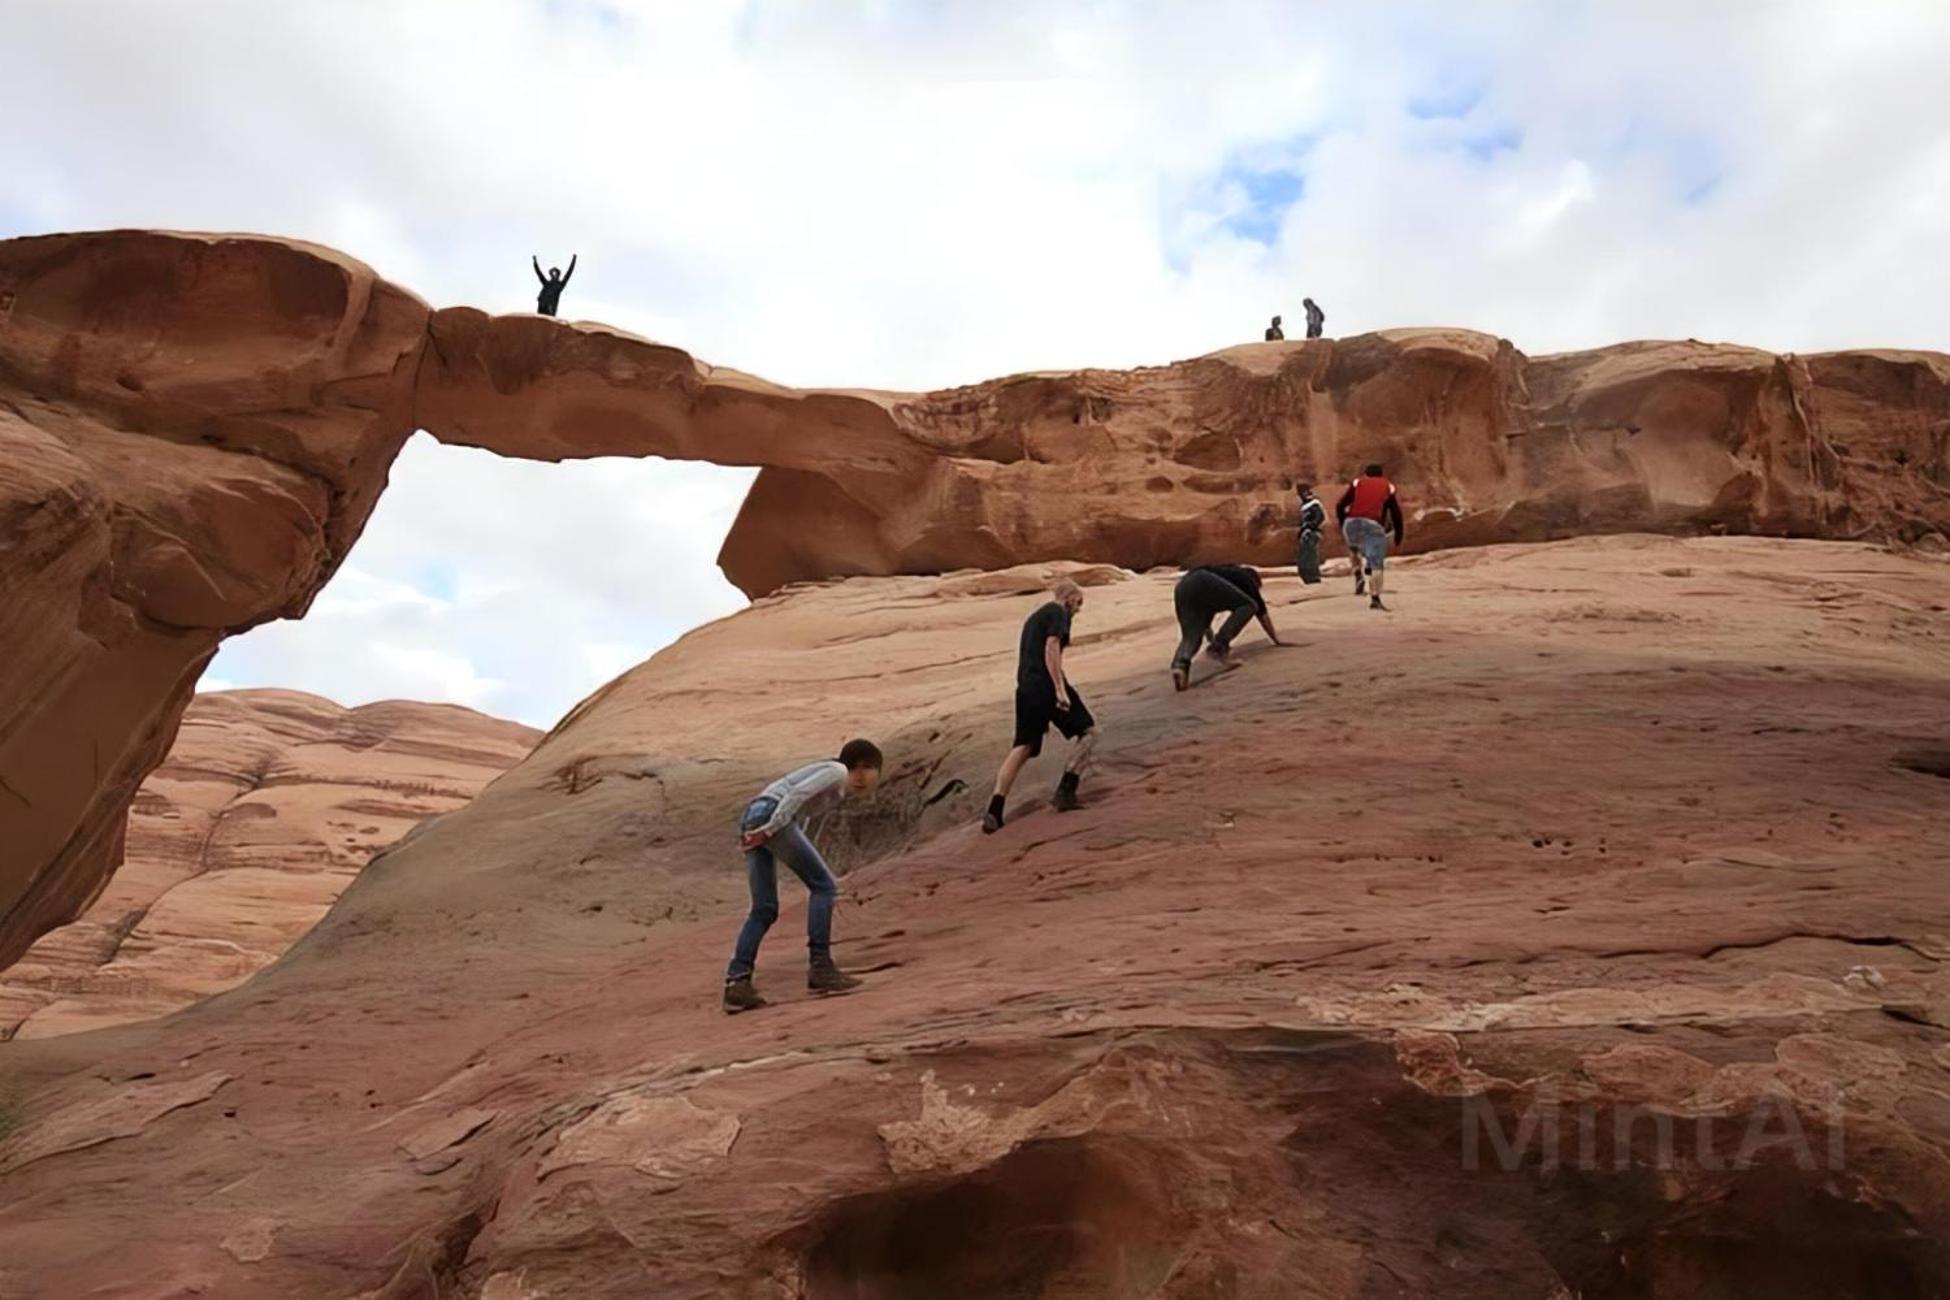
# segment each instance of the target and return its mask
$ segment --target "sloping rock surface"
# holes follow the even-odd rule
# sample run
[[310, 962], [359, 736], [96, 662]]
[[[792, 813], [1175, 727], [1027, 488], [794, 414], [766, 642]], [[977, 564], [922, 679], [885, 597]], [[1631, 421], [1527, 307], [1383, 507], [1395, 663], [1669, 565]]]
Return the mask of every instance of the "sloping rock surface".
[[[0, 1293], [30, 1297], [845, 1297], [1904, 1296], [1950, 1288], [1949, 782], [1920, 761], [1950, 735], [1950, 565], [1855, 543], [1619, 537], [1446, 552], [1391, 565], [1393, 613], [1279, 576], [1268, 592], [1290, 650], [1244, 639], [1239, 670], [1172, 692], [1170, 577], [1089, 566], [1070, 668], [1106, 731], [1081, 812], [1047, 810], [1055, 751], [1026, 771], [1008, 827], [989, 837], [972, 825], [1008, 736], [1015, 636], [1049, 570], [859, 579], [791, 590], [692, 634], [588, 700], [507, 775], [373, 864], [284, 959], [242, 986], [165, 1020], [0, 1047], [12, 1134], [0, 1142]], [[859, 732], [880, 740], [892, 760], [882, 792], [812, 828], [845, 877], [836, 955], [870, 982], [844, 999], [804, 994], [797, 884], [759, 961], [768, 1010], [727, 1019], [715, 1001], [745, 892], [731, 821], [765, 780]]]
[[456, 706], [390, 701], [348, 709], [316, 696], [281, 690], [237, 690], [195, 696], [168, 759], [143, 783], [130, 814], [127, 859], [83, 917], [42, 937], [19, 962], [0, 974], [0, 1038], [44, 1036], [153, 1017], [233, 986], [276, 958], [323, 914], [359, 870], [423, 820], [460, 807], [532, 748], [540, 732]]

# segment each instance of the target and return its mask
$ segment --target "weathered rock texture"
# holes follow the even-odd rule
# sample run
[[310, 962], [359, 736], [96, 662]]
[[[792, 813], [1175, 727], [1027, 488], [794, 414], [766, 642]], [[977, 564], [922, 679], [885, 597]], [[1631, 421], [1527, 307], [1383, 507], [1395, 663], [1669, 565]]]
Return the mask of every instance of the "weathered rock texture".
[[0, 1038], [49, 1036], [156, 1016], [235, 985], [276, 958], [320, 917], [358, 871], [422, 820], [456, 809], [527, 753], [541, 733], [457, 706], [391, 701], [347, 709], [319, 697], [289, 691], [243, 690], [200, 695], [192, 701], [168, 758], [142, 785], [130, 814], [126, 860], [83, 917], [44, 936], [0, 978]]
[[348, 258], [313, 246], [255, 237], [116, 232], [0, 242], [0, 845], [0, 964], [87, 905], [119, 858], [123, 809], [167, 748], [197, 674], [223, 636], [272, 618], [300, 616], [360, 532], [398, 448], [413, 430], [515, 456], [660, 455], [764, 466], [720, 560], [748, 593], [832, 575], [918, 573], [1065, 558], [1138, 567], [1218, 558], [1278, 561], [1291, 549], [1290, 483], [1335, 479], [1374, 457], [1386, 461], [1409, 501], [1411, 549], [1643, 529], [1939, 540], [1950, 515], [1950, 358], [1935, 353], [1865, 352], [1794, 358], [1723, 345], [1647, 343], [1535, 360], [1488, 336], [1445, 330], [1392, 331], [1345, 340], [1250, 345], [1154, 369], [1030, 374], [934, 394], [789, 390], [598, 325], [430, 307]]
[[[165, 1020], [1, 1048], [15, 1134], [0, 1143], [0, 1294], [53, 1297], [883, 1298], [888, 1297], [1877, 1297], [1941, 1294], [1950, 1284], [1950, 782], [1934, 764], [1950, 731], [1950, 563], [1851, 543], [1621, 537], [1443, 553], [1399, 564], [1386, 617], [1331, 587], [1270, 582], [1274, 615], [1296, 649], [1243, 641], [1240, 670], [1174, 694], [1169, 576], [1093, 570], [1069, 667], [1106, 729], [1103, 760], [1074, 815], [1042, 808], [1058, 754], [1025, 773], [1010, 826], [986, 838], [972, 823], [1008, 736], [1014, 639], [1043, 573], [857, 579], [783, 594], [693, 634], [588, 700], [513, 771], [376, 862], [286, 958], [241, 987]], [[791, 880], [758, 977], [774, 1008], [728, 1019], [714, 1005], [744, 893], [731, 819], [762, 781], [863, 731], [891, 755], [883, 793], [814, 829], [846, 876], [837, 955], [871, 982], [841, 1000], [802, 993], [803, 894]]]

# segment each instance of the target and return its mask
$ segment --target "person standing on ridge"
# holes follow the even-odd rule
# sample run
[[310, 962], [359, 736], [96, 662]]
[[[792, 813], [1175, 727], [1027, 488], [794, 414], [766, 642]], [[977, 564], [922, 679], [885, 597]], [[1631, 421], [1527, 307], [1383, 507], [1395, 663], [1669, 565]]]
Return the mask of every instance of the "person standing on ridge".
[[871, 792], [878, 783], [884, 763], [881, 751], [870, 741], [855, 738], [843, 746], [837, 759], [809, 763], [774, 781], [746, 807], [739, 821], [740, 843], [745, 852], [751, 905], [726, 973], [722, 1006], [729, 1015], [766, 1006], [752, 984], [760, 942], [778, 916], [777, 862], [782, 860], [808, 888], [809, 989], [820, 994], [843, 993], [858, 987], [862, 981], [839, 970], [830, 954], [831, 917], [839, 888], [834, 875], [800, 825], [809, 816], [837, 806], [842, 800]]
[[1359, 478], [1351, 482], [1337, 503], [1336, 512], [1348, 550], [1356, 582], [1356, 594], [1369, 593], [1371, 610], [1387, 610], [1382, 601], [1383, 570], [1388, 549], [1388, 529], [1392, 527], [1395, 545], [1401, 545], [1404, 529], [1402, 512], [1394, 488], [1380, 464], [1368, 464]]
[[1213, 619], [1221, 612], [1230, 615], [1217, 634], [1211, 635], [1207, 655], [1229, 668], [1231, 643], [1249, 620], [1256, 616], [1272, 644], [1282, 645], [1261, 592], [1261, 578], [1257, 570], [1246, 565], [1204, 565], [1184, 573], [1174, 587], [1174, 608], [1182, 637], [1170, 665], [1175, 690], [1184, 691], [1190, 684], [1191, 661], [1208, 635]]
[[1282, 327], [1282, 317], [1274, 314], [1264, 336], [1264, 341], [1281, 341], [1285, 338]]
[[1300, 504], [1299, 541], [1297, 569], [1302, 582], [1309, 585], [1319, 584], [1322, 580], [1320, 565], [1320, 544], [1323, 538], [1326, 513], [1325, 505], [1315, 496], [1311, 484], [1300, 484], [1297, 488]]
[[1310, 298], [1304, 298], [1303, 303], [1306, 319], [1306, 339], [1321, 339], [1324, 323], [1324, 311]]
[[1096, 742], [1095, 720], [1064, 673], [1064, 651], [1070, 641], [1072, 619], [1084, 604], [1084, 593], [1074, 581], [1062, 580], [1052, 588], [1051, 598], [1028, 617], [1020, 634], [1013, 747], [1003, 761], [982, 824], [983, 833], [993, 833], [1003, 826], [1006, 797], [1023, 765], [1040, 753], [1049, 726], [1076, 743], [1051, 803], [1059, 813], [1080, 807], [1076, 790]]
[[538, 280], [542, 286], [538, 295], [537, 312], [550, 317], [557, 315], [560, 298], [574, 272], [578, 255], [573, 255], [566, 274], [559, 267], [551, 267], [545, 277], [540, 267], [538, 258], [531, 254], [531, 262]]

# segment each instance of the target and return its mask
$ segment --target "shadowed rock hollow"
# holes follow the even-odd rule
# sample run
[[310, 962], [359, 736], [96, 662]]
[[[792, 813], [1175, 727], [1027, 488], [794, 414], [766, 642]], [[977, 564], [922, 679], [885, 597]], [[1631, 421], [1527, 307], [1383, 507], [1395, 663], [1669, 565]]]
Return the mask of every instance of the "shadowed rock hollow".
[[459, 808], [530, 749], [540, 732], [456, 706], [389, 701], [348, 709], [316, 696], [281, 690], [238, 690], [196, 696], [167, 758], [145, 781], [130, 812], [127, 859], [82, 919], [47, 934], [0, 977], [0, 1037], [39, 1037], [149, 1018], [235, 985], [274, 959], [316, 921], [362, 867], [422, 820]]
[[399, 448], [413, 430], [515, 456], [657, 455], [764, 466], [720, 556], [729, 577], [755, 596], [796, 580], [1075, 560], [1137, 567], [1218, 559], [1279, 562], [1291, 551], [1290, 488], [1295, 478], [1334, 479], [1369, 459], [1384, 459], [1409, 501], [1411, 549], [1631, 530], [1743, 532], [1942, 543], [1950, 470], [1950, 360], [1938, 353], [1870, 351], [1796, 357], [1701, 343], [1640, 343], [1530, 359], [1502, 340], [1458, 330], [1399, 330], [1341, 340], [1246, 345], [1164, 367], [1024, 374], [933, 394], [787, 389], [596, 324], [431, 307], [353, 260], [314, 245], [259, 237], [121, 231], [0, 241], [0, 846], [0, 964], [87, 907], [120, 859], [128, 804], [168, 749], [196, 678], [224, 637], [273, 618], [300, 617], [361, 532]]
[[[787, 591], [690, 635], [586, 701], [509, 774], [372, 865], [286, 958], [243, 986], [162, 1021], [0, 1047], [12, 1134], [0, 1142], [0, 1294], [34, 1297], [708, 1298], [1063, 1297], [1887, 1297], [1950, 1288], [1950, 910], [1943, 887], [1950, 783], [1911, 762], [1950, 736], [1950, 564], [1856, 543], [1621, 537], [1444, 552], [1400, 564], [1388, 617], [1330, 587], [1268, 586], [1289, 650], [1246, 639], [1239, 671], [1173, 694], [1170, 577], [1092, 566], [1070, 667], [1108, 733], [1082, 812], [1048, 812], [1049, 756], [1025, 775], [1012, 824], [986, 838], [971, 823], [1007, 736], [1014, 637], [1048, 571], [856, 579]], [[762, 781], [865, 730], [893, 760], [882, 794], [813, 830], [847, 874], [836, 955], [871, 982], [842, 1000], [801, 993], [803, 898], [790, 883], [758, 979], [779, 1006], [731, 1019], [716, 1011], [717, 982], [743, 906], [731, 817]]]

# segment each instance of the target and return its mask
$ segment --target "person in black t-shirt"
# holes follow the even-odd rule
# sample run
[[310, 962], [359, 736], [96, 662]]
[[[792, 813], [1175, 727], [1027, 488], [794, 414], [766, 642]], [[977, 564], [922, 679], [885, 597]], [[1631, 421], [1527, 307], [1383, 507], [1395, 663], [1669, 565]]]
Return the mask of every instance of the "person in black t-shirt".
[[1230, 615], [1216, 635], [1210, 635], [1209, 655], [1223, 665], [1229, 664], [1231, 643], [1249, 620], [1256, 617], [1275, 646], [1281, 644], [1262, 595], [1260, 574], [1250, 566], [1222, 565], [1201, 566], [1185, 573], [1174, 587], [1174, 607], [1182, 636], [1171, 665], [1174, 687], [1181, 691], [1189, 687], [1191, 660], [1209, 634], [1212, 621], [1220, 612]]
[[1047, 730], [1053, 724], [1061, 735], [1077, 742], [1051, 803], [1060, 812], [1078, 808], [1077, 787], [1096, 740], [1095, 721], [1063, 670], [1064, 649], [1069, 645], [1072, 619], [1085, 602], [1082, 589], [1067, 579], [1053, 587], [1050, 600], [1031, 614], [1024, 624], [1019, 645], [1013, 747], [1003, 761], [982, 824], [985, 834], [1002, 828], [1007, 794], [1024, 764], [1040, 753]]

